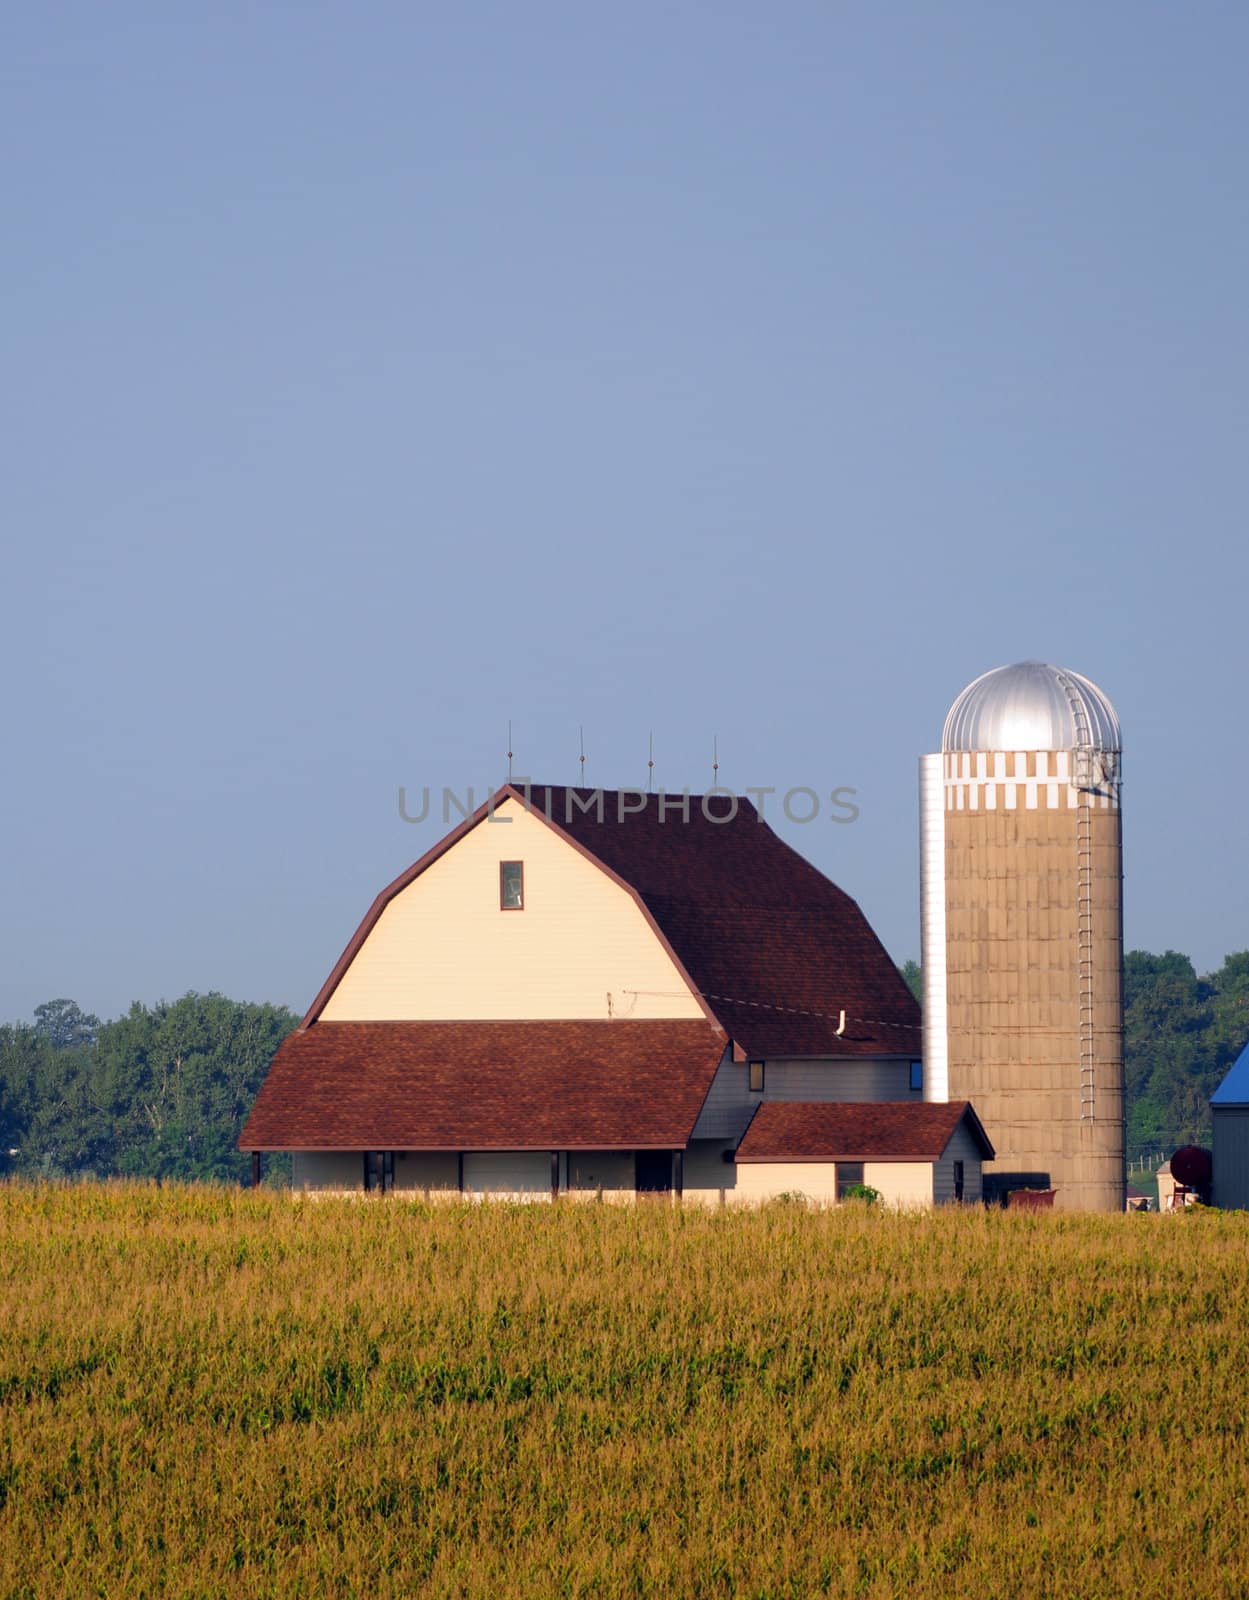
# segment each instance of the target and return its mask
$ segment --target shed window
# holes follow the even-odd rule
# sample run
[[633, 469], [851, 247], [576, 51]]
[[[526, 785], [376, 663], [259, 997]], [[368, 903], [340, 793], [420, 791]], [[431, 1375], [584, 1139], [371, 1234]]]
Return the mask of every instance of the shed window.
[[749, 1091], [753, 1093], [762, 1093], [764, 1089], [765, 1064], [763, 1060], [750, 1060], [748, 1066], [748, 1081]]
[[922, 1091], [923, 1085], [923, 1071], [922, 1062], [915, 1061], [910, 1064], [910, 1090], [915, 1091]]
[[523, 875], [523, 863], [518, 861], [505, 861], [500, 863], [500, 907], [504, 910], [523, 910], [524, 900]]
[[838, 1201], [844, 1199], [848, 1189], [855, 1186], [861, 1186], [864, 1181], [864, 1166], [862, 1162], [846, 1162], [838, 1161], [835, 1165], [836, 1196]]
[[964, 1162], [956, 1159], [953, 1163], [953, 1186], [954, 1198], [956, 1202], [961, 1202], [964, 1197], [965, 1178], [964, 1173]]

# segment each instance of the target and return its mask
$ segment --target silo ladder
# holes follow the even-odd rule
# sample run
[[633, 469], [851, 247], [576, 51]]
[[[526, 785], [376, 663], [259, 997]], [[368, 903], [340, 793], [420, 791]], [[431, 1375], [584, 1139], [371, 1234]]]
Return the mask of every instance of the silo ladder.
[[1096, 1121], [1096, 1055], [1095, 1051], [1093, 865], [1091, 798], [1094, 787], [1094, 755], [1092, 733], [1082, 695], [1065, 673], [1058, 677], [1067, 694], [1073, 717], [1075, 741], [1071, 754], [1072, 767], [1071, 780], [1077, 799], [1077, 946], [1080, 1070], [1080, 1121]]

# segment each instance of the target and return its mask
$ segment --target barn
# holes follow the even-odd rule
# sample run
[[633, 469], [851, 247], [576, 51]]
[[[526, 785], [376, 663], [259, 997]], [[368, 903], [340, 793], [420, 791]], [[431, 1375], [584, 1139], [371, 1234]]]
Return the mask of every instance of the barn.
[[1232, 1209], [1249, 1209], [1249, 1045], [1248, 1043], [1211, 1097], [1212, 1124], [1213, 1202], [1218, 1207]]
[[[857, 904], [779, 837], [750, 802], [723, 793], [706, 797], [507, 784], [378, 895], [295, 1033], [280, 1048], [239, 1140], [243, 1151], [291, 1151], [295, 1186], [300, 1190], [576, 1198], [670, 1192], [717, 1203], [755, 1196], [737, 1148], [761, 1108], [784, 1104], [799, 1119], [822, 1106], [882, 1103], [922, 1112], [920, 1008]], [[945, 1153], [914, 1152], [917, 1124], [896, 1112], [878, 1128], [871, 1160], [939, 1164]]]

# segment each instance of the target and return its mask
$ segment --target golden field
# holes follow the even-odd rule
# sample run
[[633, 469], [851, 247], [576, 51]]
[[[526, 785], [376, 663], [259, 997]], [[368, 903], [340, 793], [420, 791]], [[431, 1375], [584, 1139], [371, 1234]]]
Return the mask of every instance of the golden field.
[[0, 1185], [0, 1591], [6, 1596], [623, 1596], [1220, 1597], [1247, 1590], [1249, 1215], [1096, 1218], [969, 1211], [896, 1215], [855, 1205], [825, 1212], [779, 1203], [754, 1213], [669, 1205], [419, 1206], [398, 1198], [301, 1202], [277, 1192], [190, 1187]]

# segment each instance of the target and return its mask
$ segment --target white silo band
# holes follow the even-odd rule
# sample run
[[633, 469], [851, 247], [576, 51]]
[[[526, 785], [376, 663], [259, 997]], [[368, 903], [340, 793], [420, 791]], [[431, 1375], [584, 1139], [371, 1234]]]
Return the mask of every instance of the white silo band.
[[924, 1036], [923, 1099], [942, 1103], [949, 1099], [948, 1066], [946, 928], [945, 809], [944, 757], [938, 753], [920, 757], [921, 939]]

